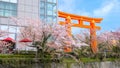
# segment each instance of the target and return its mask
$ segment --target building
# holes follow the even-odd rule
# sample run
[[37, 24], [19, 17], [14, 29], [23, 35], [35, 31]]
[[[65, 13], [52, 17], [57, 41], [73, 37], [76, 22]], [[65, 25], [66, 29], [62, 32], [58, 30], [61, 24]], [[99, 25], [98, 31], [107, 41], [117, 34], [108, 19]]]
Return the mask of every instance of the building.
[[37, 18], [41, 19], [41, 20], [49, 23], [50, 22], [57, 22], [57, 0], [0, 0], [0, 30], [7, 30], [13, 33], [9, 35], [11, 36], [9, 37], [15, 38], [13, 39], [17, 39], [15, 37], [18, 30], [16, 29], [19, 29], [13, 21], [12, 22], [8, 19], [11, 19], [8, 17], [16, 17], [23, 18], [27, 17], [32, 19], [36, 18], [39, 19]]
[[19, 26], [16, 26], [15, 22], [11, 21], [10, 18], [11, 17], [25, 18], [28, 17], [26, 18], [37, 19], [35, 18], [40, 19], [43, 21], [48, 23], [53, 22], [57, 22], [57, 0], [0, 0], [0, 30], [6, 30], [10, 32], [9, 37], [10, 37], [16, 40], [17, 34], [19, 31]]
[[56, 22], [57, 20], [57, 0], [40, 0], [40, 17], [41, 19], [46, 21], [47, 22]]

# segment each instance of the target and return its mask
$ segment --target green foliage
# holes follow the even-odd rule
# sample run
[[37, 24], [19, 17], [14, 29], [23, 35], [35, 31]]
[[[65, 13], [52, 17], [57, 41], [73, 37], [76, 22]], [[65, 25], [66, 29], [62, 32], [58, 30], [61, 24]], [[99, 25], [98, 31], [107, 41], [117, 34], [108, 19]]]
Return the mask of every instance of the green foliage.
[[119, 53], [120, 53], [120, 46], [113, 46], [112, 50], [114, 51], [112, 52]]
[[99, 59], [95, 58], [97, 59], [85, 58], [81, 58], [81, 62], [99, 62]]
[[93, 55], [93, 54], [90, 47], [88, 46], [81, 46], [83, 47], [74, 49], [74, 51], [78, 56], [78, 57], [82, 58], [85, 57], [92, 57]]
[[[8, 68], [17, 68], [21, 67], [22, 68], [27, 65], [29, 65], [33, 63], [34, 63], [34, 59], [28, 58], [0, 58], [0, 63], [3, 67]], [[7, 66], [9, 67], [6, 67]]]
[[75, 60], [69, 57], [70, 58], [64, 58], [62, 59], [64, 63], [65, 62], [72, 62], [70, 63], [75, 62], [77, 62]]
[[12, 54], [17, 55], [35, 55], [35, 52], [37, 51], [28, 51], [22, 50], [20, 51], [14, 51], [14, 53]]
[[6, 55], [4, 54], [0, 54], [0, 58], [34, 58], [36, 56], [32, 55], [15, 55], [9, 54], [11, 55], [7, 54]]

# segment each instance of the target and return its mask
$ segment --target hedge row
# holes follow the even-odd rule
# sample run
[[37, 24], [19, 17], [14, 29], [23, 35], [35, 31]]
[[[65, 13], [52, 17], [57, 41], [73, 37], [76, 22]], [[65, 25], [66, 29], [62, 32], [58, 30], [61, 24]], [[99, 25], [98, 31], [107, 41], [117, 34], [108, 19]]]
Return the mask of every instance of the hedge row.
[[15, 55], [9, 54], [11, 55], [7, 54], [6, 55], [4, 54], [0, 54], [0, 58], [35, 58], [35, 55]]

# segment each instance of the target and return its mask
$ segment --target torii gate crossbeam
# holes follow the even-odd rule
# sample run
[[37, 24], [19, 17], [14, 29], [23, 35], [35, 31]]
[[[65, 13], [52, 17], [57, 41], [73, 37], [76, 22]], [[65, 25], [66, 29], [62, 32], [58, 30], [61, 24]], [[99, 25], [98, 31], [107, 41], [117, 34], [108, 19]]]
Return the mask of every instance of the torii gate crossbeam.
[[[102, 28], [98, 26], [95, 26], [95, 23], [100, 23], [102, 20], [102, 18], [94, 18], [83, 16], [76, 15], [63, 12], [59, 11], [58, 12], [58, 17], [65, 18], [65, 22], [60, 21], [59, 23], [62, 25], [66, 25], [64, 24], [69, 25], [70, 23], [70, 26], [67, 26], [67, 31], [69, 36], [73, 35], [71, 33], [71, 27], [77, 27], [82, 28], [86, 28], [90, 29], [90, 40], [91, 38], [90, 42], [91, 41], [90, 45], [92, 49], [93, 53], [97, 53], [98, 50], [97, 45], [96, 32], [96, 30], [100, 30]], [[76, 20], [79, 22], [76, 24], [71, 22], [71, 20]], [[89, 24], [91, 25], [84, 25], [84, 21], [87, 22], [91, 23]]]

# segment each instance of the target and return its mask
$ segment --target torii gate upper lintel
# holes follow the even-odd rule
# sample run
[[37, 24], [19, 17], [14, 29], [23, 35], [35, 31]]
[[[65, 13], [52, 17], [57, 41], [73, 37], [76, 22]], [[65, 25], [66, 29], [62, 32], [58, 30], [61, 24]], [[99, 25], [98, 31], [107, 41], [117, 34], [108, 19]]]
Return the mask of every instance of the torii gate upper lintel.
[[[83, 16], [76, 15], [63, 12], [59, 11], [58, 12], [58, 16], [62, 18], [65, 18], [65, 22], [60, 21], [59, 23], [62, 25], [69, 24], [71, 24], [71, 26], [68, 26], [67, 29], [68, 35], [72, 36], [70, 35], [72, 35], [71, 32], [71, 27], [77, 27], [82, 28], [86, 28], [90, 29], [90, 35], [91, 41], [91, 45], [90, 45], [92, 49], [93, 53], [97, 53], [98, 50], [97, 45], [96, 34], [96, 30], [100, 30], [102, 28], [100, 27], [95, 25], [95, 23], [99, 23], [104, 19], [100, 18], [95, 18]], [[71, 20], [76, 20], [79, 22], [76, 24], [71, 22]], [[91, 23], [89, 24], [91, 25], [86, 25], [85, 26], [84, 21], [87, 22]]]

